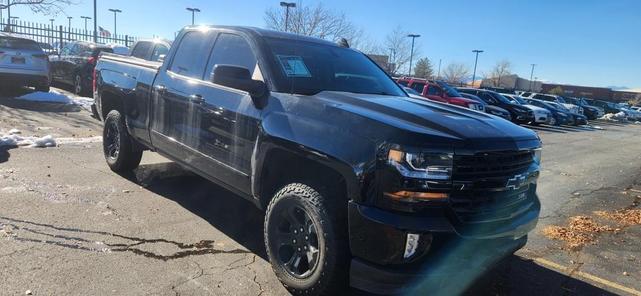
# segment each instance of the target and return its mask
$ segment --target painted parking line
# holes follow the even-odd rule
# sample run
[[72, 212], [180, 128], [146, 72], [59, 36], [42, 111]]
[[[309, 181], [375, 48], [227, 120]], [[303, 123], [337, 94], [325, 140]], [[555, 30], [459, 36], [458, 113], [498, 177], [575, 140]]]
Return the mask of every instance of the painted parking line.
[[[615, 289], [633, 295], [637, 296], [641, 296], [641, 292], [632, 288], [627, 287], [622, 285], [599, 277], [580, 271], [575, 271], [571, 275], [578, 277]], [[548, 268], [553, 269], [559, 272], [568, 273], [573, 269], [542, 258], [534, 258], [533, 261], [538, 264]]]

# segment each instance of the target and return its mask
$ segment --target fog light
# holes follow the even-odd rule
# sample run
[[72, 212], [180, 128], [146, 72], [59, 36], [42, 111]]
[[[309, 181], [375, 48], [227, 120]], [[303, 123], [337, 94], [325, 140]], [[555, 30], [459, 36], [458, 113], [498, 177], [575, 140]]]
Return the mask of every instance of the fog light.
[[407, 234], [406, 242], [404, 254], [404, 259], [410, 258], [410, 257], [414, 255], [418, 246], [419, 242], [419, 234], [414, 234], [411, 233]]

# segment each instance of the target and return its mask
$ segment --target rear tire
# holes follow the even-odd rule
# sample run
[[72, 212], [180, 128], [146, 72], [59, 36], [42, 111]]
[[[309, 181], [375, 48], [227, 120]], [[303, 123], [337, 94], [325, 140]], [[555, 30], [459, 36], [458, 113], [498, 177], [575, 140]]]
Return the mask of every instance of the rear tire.
[[295, 183], [286, 186], [279, 191], [270, 202], [266, 212], [264, 231], [266, 250], [274, 272], [283, 285], [294, 295], [338, 295], [347, 287], [349, 266], [349, 250], [346, 236], [347, 226], [343, 215], [341, 215], [340, 200], [331, 200], [305, 184]]
[[107, 163], [112, 171], [117, 172], [126, 172], [135, 169], [140, 163], [142, 155], [142, 150], [136, 149], [134, 143], [134, 141], [128, 133], [125, 125], [124, 118], [118, 110], [111, 110], [105, 118], [103, 133], [103, 152]]

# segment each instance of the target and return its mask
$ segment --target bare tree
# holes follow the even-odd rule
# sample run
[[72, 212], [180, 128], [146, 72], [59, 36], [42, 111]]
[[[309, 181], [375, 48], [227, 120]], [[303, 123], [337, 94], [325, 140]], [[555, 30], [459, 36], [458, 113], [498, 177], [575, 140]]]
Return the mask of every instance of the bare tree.
[[5, 9], [11, 7], [24, 5], [29, 7], [34, 13], [40, 13], [46, 15], [56, 15], [64, 10], [65, 7], [69, 5], [76, 4], [75, 0], [7, 0], [6, 3], [0, 4], [0, 9]]
[[448, 83], [462, 85], [469, 76], [470, 72], [469, 68], [464, 64], [460, 63], [451, 63], [442, 71], [443, 77]]
[[[315, 6], [307, 6], [298, 1], [296, 8], [290, 9], [287, 28], [289, 32], [303, 35], [316, 37], [333, 41], [338, 41], [344, 37], [350, 44], [359, 42], [359, 38], [363, 35], [363, 31], [355, 26], [344, 14], [335, 12], [324, 7], [322, 3], [319, 3]], [[281, 31], [285, 31], [286, 14], [284, 9], [278, 7], [266, 9], [264, 18], [267, 28]]]
[[511, 64], [512, 63], [507, 60], [502, 60], [496, 63], [496, 64], [489, 74], [484, 76], [488, 77], [494, 87], [501, 87], [501, 78], [511, 74]]
[[[386, 54], [390, 55], [390, 61], [392, 65], [394, 65], [393, 73], [405, 73], [409, 70], [405, 66], [409, 63], [411, 51], [411, 42], [407, 35], [409, 33], [399, 26], [397, 27], [387, 34], [383, 46], [387, 52]], [[414, 51], [414, 56], [420, 56], [420, 47], [415, 44]]]

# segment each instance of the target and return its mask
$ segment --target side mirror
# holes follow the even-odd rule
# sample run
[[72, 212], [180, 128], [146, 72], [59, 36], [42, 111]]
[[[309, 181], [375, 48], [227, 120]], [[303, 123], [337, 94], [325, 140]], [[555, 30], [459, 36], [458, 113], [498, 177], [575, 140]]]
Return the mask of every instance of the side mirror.
[[214, 66], [213, 76], [211, 80], [213, 83], [248, 92], [257, 108], [261, 109], [266, 106], [269, 93], [269, 91], [265, 83], [262, 81], [252, 79], [250, 72], [247, 68], [236, 66], [219, 64]]
[[165, 59], [166, 55], [162, 54], [158, 56], [157, 61], [163, 63]]

